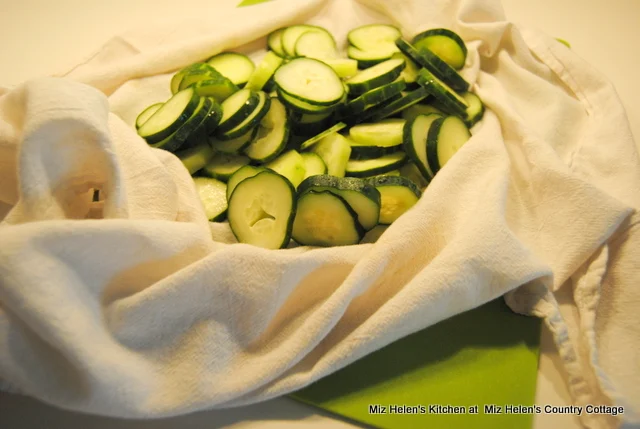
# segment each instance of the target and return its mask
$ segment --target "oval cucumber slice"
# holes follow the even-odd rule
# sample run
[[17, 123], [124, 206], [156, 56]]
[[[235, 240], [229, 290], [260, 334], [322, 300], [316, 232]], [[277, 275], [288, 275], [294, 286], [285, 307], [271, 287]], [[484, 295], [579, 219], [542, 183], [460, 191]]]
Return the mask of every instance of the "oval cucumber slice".
[[203, 173], [208, 176], [225, 182], [239, 169], [250, 162], [249, 158], [245, 156], [233, 154], [224, 154], [220, 153], [215, 155], [212, 159], [203, 169]]
[[241, 88], [248, 82], [249, 78], [255, 69], [255, 65], [249, 57], [243, 54], [235, 52], [224, 52], [211, 57], [207, 62], [207, 63], [237, 86]]
[[261, 91], [256, 93], [258, 97], [258, 103], [254, 109], [243, 121], [233, 128], [223, 133], [218, 133], [218, 138], [221, 140], [231, 140], [240, 137], [256, 127], [268, 112], [270, 108], [271, 100], [267, 94]]
[[259, 162], [269, 162], [280, 154], [285, 148], [289, 138], [289, 132], [290, 128], [288, 115], [284, 106], [277, 98], [272, 98], [268, 113], [264, 117], [261, 121], [256, 139], [248, 146], [244, 150], [245, 153], [251, 160]]
[[151, 105], [146, 108], [140, 113], [136, 119], [135, 124], [136, 129], [138, 129], [165, 103], [159, 102], [161, 103], [156, 103]]
[[295, 52], [296, 56], [300, 56], [317, 59], [329, 58], [333, 58], [337, 57], [337, 45], [332, 35], [325, 31], [307, 31], [298, 38], [295, 45]]
[[425, 180], [429, 181], [433, 179], [434, 173], [430, 166], [428, 159], [427, 146], [427, 137], [431, 126], [434, 121], [443, 117], [439, 114], [431, 113], [424, 115], [420, 114], [406, 123], [403, 132], [403, 142], [405, 151], [416, 165]]
[[321, 61], [309, 58], [296, 58], [278, 68], [274, 75], [274, 79], [279, 88], [288, 95], [310, 104], [325, 106], [333, 105], [339, 102], [345, 94], [345, 90], [341, 80], [334, 70], [329, 66]]
[[362, 71], [346, 81], [350, 94], [359, 95], [385, 84], [392, 82], [399, 77], [405, 66], [404, 59], [390, 59]]
[[254, 112], [260, 101], [258, 94], [248, 89], [242, 89], [233, 94], [225, 100], [222, 104], [223, 115], [218, 126], [218, 133], [222, 134], [234, 128], [245, 120], [250, 115]]
[[159, 142], [172, 134], [183, 124], [189, 119], [199, 105], [200, 97], [196, 94], [192, 88], [187, 88], [174, 95], [149, 117], [141, 127], [137, 130], [139, 135], [145, 139], [150, 144]]
[[370, 24], [358, 27], [350, 31], [347, 36], [348, 42], [352, 45], [364, 51], [377, 49], [381, 46], [389, 45], [393, 45], [396, 39], [402, 37], [400, 30], [396, 27], [384, 24]]
[[420, 33], [413, 38], [412, 43], [416, 49], [420, 51], [424, 50], [428, 50], [432, 52], [452, 67], [459, 70], [464, 66], [467, 54], [467, 49], [465, 43], [458, 34], [450, 30], [443, 28], [435, 28]]
[[368, 180], [367, 182], [375, 187], [380, 192], [381, 200], [379, 224], [391, 224], [417, 203], [421, 195], [419, 188], [410, 180], [405, 177], [399, 176], [380, 176]]
[[349, 131], [349, 138], [353, 141], [352, 146], [367, 146], [390, 147], [402, 144], [403, 140], [403, 131], [406, 121], [403, 119], [389, 119], [374, 123], [364, 123], [351, 127]]
[[382, 174], [397, 169], [405, 163], [407, 159], [407, 155], [401, 151], [395, 153], [383, 156], [378, 158], [365, 160], [356, 160], [352, 159], [347, 163], [346, 170], [346, 175], [354, 177], [368, 177]]
[[429, 165], [434, 174], [437, 174], [464, 144], [470, 139], [471, 135], [467, 127], [459, 117], [455, 116], [450, 116], [438, 119], [431, 124], [427, 138], [427, 149]]

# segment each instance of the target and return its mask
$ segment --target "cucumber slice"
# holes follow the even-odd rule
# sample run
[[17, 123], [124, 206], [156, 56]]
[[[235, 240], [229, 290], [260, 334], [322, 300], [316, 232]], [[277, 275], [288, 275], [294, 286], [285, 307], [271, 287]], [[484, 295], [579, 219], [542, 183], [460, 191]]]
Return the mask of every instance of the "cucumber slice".
[[292, 237], [298, 244], [313, 246], [341, 246], [358, 244], [366, 232], [357, 220], [357, 215], [344, 199], [337, 195], [327, 191], [322, 192], [308, 191], [299, 197], [297, 211], [293, 225]]
[[333, 117], [331, 113], [330, 114], [318, 115], [307, 115], [303, 116], [303, 119], [307, 119], [309, 117], [317, 117], [322, 118], [315, 122], [299, 122], [293, 121], [291, 125], [292, 125], [292, 131], [296, 136], [309, 138], [321, 133], [332, 126], [333, 122]]
[[410, 92], [399, 99], [383, 106], [373, 108], [363, 114], [363, 120], [378, 121], [382, 120], [387, 117], [395, 115], [401, 112], [407, 108], [420, 102], [429, 96], [428, 91], [423, 87], [419, 87], [419, 88]]
[[317, 115], [320, 114], [324, 114], [333, 112], [337, 107], [337, 105], [329, 106], [320, 106], [308, 103], [293, 97], [292, 97], [278, 89], [277, 94], [280, 100], [289, 108], [293, 111], [299, 113], [304, 113]]
[[283, 92], [292, 97], [310, 104], [324, 106], [330, 106], [340, 102], [345, 94], [345, 90], [341, 80], [332, 68], [321, 61], [309, 58], [297, 58], [279, 67], [274, 76], [274, 80], [278, 86]]
[[236, 171], [250, 162], [249, 158], [245, 156], [232, 154], [216, 154], [208, 164], [203, 169], [203, 174], [210, 177], [226, 182]]
[[269, 162], [278, 156], [285, 148], [289, 138], [289, 133], [290, 127], [287, 112], [283, 104], [276, 98], [272, 98], [268, 113], [264, 117], [261, 121], [256, 139], [243, 151], [251, 160], [259, 162]]
[[394, 44], [385, 44], [369, 50], [362, 50], [354, 46], [349, 46], [347, 49], [347, 53], [348, 57], [358, 62], [358, 67], [365, 69], [367, 68], [388, 60], [396, 53], [400, 51]]
[[398, 53], [393, 54], [392, 59], [403, 59], [405, 62], [405, 66], [403, 70], [400, 75], [400, 78], [405, 81], [407, 85], [416, 83], [418, 73], [419, 69], [415, 62], [401, 52], [396, 52]]
[[328, 191], [337, 195], [344, 199], [351, 208], [356, 212], [358, 221], [367, 232], [378, 224], [381, 203], [379, 191], [374, 186], [370, 185], [362, 179], [354, 178], [339, 178], [328, 175], [320, 175], [307, 178], [302, 182], [298, 188], [298, 196], [302, 195], [307, 192], [312, 191], [319, 192]]
[[465, 123], [468, 127], [471, 127], [479, 121], [483, 117], [484, 111], [484, 106], [482, 102], [479, 97], [475, 94], [471, 92], [467, 92], [462, 94], [462, 98], [467, 102], [468, 106], [465, 113], [464, 119]]
[[208, 98], [212, 101], [211, 107], [203, 124], [203, 133], [208, 136], [212, 134], [216, 130], [221, 119], [223, 114], [222, 110], [222, 106], [212, 97]]
[[251, 90], [256, 91], [262, 90], [278, 68], [283, 63], [283, 59], [273, 52], [268, 51], [250, 77], [246, 87]]
[[286, 178], [272, 171], [264, 171], [243, 180], [234, 189], [229, 200], [228, 219], [232, 231], [240, 243], [245, 243], [268, 249], [279, 249], [288, 245], [296, 212], [295, 190]]
[[193, 71], [207, 67], [204, 63], [194, 63], [182, 69], [173, 75], [170, 84], [171, 93], [175, 95], [180, 90], [180, 86], [181, 82], [185, 75]]
[[393, 45], [396, 39], [402, 37], [400, 30], [396, 27], [384, 24], [371, 24], [358, 27], [350, 31], [347, 36], [348, 42], [359, 49], [364, 50], [373, 50], [377, 49], [381, 46], [389, 45]]
[[137, 130], [165, 103], [160, 103], [156, 103], [151, 105], [146, 108], [140, 113], [136, 119], [135, 126]]
[[334, 58], [317, 58], [320, 60], [330, 66], [336, 73], [340, 78], [348, 78], [353, 76], [358, 73], [358, 62], [352, 59]]
[[404, 81], [396, 81], [391, 83], [381, 86], [365, 93], [347, 103], [339, 110], [341, 117], [345, 118], [350, 117], [356, 117], [372, 107], [382, 104], [399, 95], [405, 89], [406, 85]]
[[179, 92], [173, 96], [165, 103], [137, 130], [139, 135], [151, 144], [159, 142], [172, 134], [193, 115], [200, 101], [200, 97], [190, 88]]
[[298, 38], [295, 45], [295, 52], [296, 56], [312, 58], [316, 59], [331, 58], [337, 57], [337, 48], [336, 43], [332, 35], [325, 31], [307, 31]]
[[328, 174], [337, 177], [344, 177], [347, 165], [351, 152], [351, 147], [348, 139], [337, 133], [332, 133], [322, 139], [313, 146], [312, 152], [317, 154], [322, 158], [326, 165]]
[[249, 116], [254, 112], [261, 100], [257, 93], [254, 92], [247, 89], [242, 89], [233, 94], [222, 103], [223, 114], [217, 129], [218, 134], [222, 134], [234, 128], [240, 124]]
[[465, 115], [468, 106], [466, 101], [451, 88], [426, 69], [424, 68], [420, 70], [418, 77], [418, 83], [426, 88], [427, 91], [439, 102], [446, 108], [460, 115]]
[[436, 107], [432, 105], [426, 104], [418, 104], [409, 107], [402, 111], [402, 116], [406, 121], [410, 121], [419, 115], [425, 115], [431, 113], [436, 113], [440, 115], [445, 115], [442, 111]]
[[233, 191], [237, 185], [245, 179], [254, 176], [263, 171], [267, 171], [265, 167], [261, 167], [249, 165], [245, 165], [237, 170], [236, 172], [231, 175], [227, 182], [227, 193], [226, 197], [228, 201], [229, 200]]
[[407, 157], [405, 153], [400, 151], [395, 153], [383, 156], [379, 158], [363, 160], [356, 160], [352, 159], [347, 163], [346, 172], [346, 176], [357, 177], [368, 177], [385, 173], [399, 168], [407, 161]]
[[383, 156], [395, 153], [399, 150], [402, 149], [401, 145], [389, 147], [377, 146], [356, 146], [352, 145], [351, 155], [350, 159], [357, 160], [365, 160], [383, 157]]
[[207, 63], [241, 89], [247, 83], [255, 68], [255, 65], [251, 59], [244, 54], [233, 52], [224, 52], [210, 58]]
[[189, 71], [184, 75], [180, 83], [178, 88], [180, 91], [192, 86], [198, 82], [205, 80], [215, 79], [224, 77], [218, 71], [214, 69], [208, 64], [204, 63], [205, 64], [200, 64]]
[[431, 124], [427, 138], [427, 149], [429, 165], [434, 174], [437, 174], [464, 144], [470, 139], [471, 135], [467, 127], [459, 117], [453, 116], [448, 116], [436, 120]]
[[409, 161], [399, 169], [399, 174], [402, 176], [407, 178], [417, 185], [420, 188], [424, 188], [428, 186], [429, 182], [424, 177], [414, 162]]
[[213, 178], [201, 177], [197, 177], [193, 179], [198, 194], [203, 205], [206, 216], [209, 221], [218, 221], [223, 219], [228, 207], [226, 196], [227, 184]]
[[336, 133], [348, 126], [344, 123], [340, 122], [330, 128], [325, 130], [313, 137], [303, 142], [300, 147], [300, 150], [305, 150], [311, 147], [326, 137]]
[[248, 131], [243, 135], [237, 138], [229, 140], [221, 140], [214, 138], [209, 138], [209, 145], [217, 151], [222, 153], [231, 154], [236, 154], [240, 152], [251, 144], [257, 136], [259, 130], [257, 126]]
[[439, 114], [432, 113], [425, 115], [418, 115], [413, 119], [407, 122], [404, 128], [403, 133], [404, 150], [416, 165], [425, 180], [430, 181], [434, 176], [434, 172], [431, 168], [428, 160], [427, 145], [427, 137], [431, 126], [434, 121], [441, 118]]
[[283, 49], [282, 42], [282, 34], [286, 28], [280, 28], [270, 33], [267, 37], [267, 44], [270, 50], [280, 57], [284, 58], [286, 55]]
[[465, 44], [458, 34], [450, 30], [442, 28], [437, 28], [428, 30], [417, 35], [413, 38], [412, 43], [418, 51], [429, 50], [455, 69], [462, 69], [465, 63], [467, 54], [467, 49]]
[[398, 78], [405, 66], [404, 60], [400, 59], [390, 59], [360, 72], [345, 82], [348, 86], [350, 95], [360, 95], [370, 90], [392, 82]]
[[403, 119], [388, 119], [375, 123], [360, 124], [352, 127], [349, 131], [349, 137], [353, 142], [351, 147], [360, 146], [394, 147], [403, 143], [403, 131], [406, 121]]
[[194, 86], [196, 93], [201, 96], [205, 96], [214, 98], [220, 104], [240, 89], [228, 79], [223, 76], [216, 77], [197, 82]]
[[316, 32], [325, 32], [327, 31], [317, 26], [307, 25], [294, 25], [286, 28], [282, 34], [282, 40], [281, 38], [284, 53], [289, 57], [296, 57], [296, 44], [299, 38], [304, 34], [311, 31]]
[[265, 93], [261, 91], [256, 93], [258, 97], [258, 103], [253, 111], [239, 124], [235, 127], [223, 133], [218, 133], [218, 138], [221, 140], [231, 140], [242, 136], [257, 126], [266, 115], [270, 109], [271, 101], [270, 97]]
[[469, 83], [457, 73], [455, 69], [450, 66], [429, 50], [423, 50], [419, 51], [409, 43], [402, 39], [398, 39], [396, 43], [400, 50], [408, 56], [419, 65], [427, 69], [437, 77], [448, 85], [453, 89], [457, 91], [467, 91], [469, 87]]
[[305, 173], [303, 181], [309, 177], [314, 176], [327, 174], [327, 166], [319, 155], [309, 152], [299, 154], [303, 159], [305, 167]]
[[391, 224], [417, 203], [421, 195], [420, 189], [410, 180], [401, 176], [379, 176], [381, 177], [370, 178], [367, 182], [375, 187], [380, 192], [381, 200], [379, 224]]
[[[210, 107], [214, 103], [209, 99], [205, 98], [201, 98], [199, 103], [195, 111], [192, 115], [178, 130], [168, 137], [157, 143], [151, 144], [152, 147], [163, 149], [172, 152], [194, 146], [193, 142], [188, 145], [186, 143], [189, 138], [200, 136], [201, 138], [203, 133], [200, 132], [208, 115]], [[199, 138], [197, 143], [201, 143]]]
[[290, 150], [264, 166], [276, 172], [285, 177], [290, 181], [294, 188], [298, 186], [301, 183], [305, 176], [305, 164], [304, 160], [296, 150]]
[[203, 168], [210, 162], [214, 155], [212, 148], [207, 143], [203, 143], [196, 146], [176, 153], [176, 155], [187, 169], [192, 176], [194, 174]]

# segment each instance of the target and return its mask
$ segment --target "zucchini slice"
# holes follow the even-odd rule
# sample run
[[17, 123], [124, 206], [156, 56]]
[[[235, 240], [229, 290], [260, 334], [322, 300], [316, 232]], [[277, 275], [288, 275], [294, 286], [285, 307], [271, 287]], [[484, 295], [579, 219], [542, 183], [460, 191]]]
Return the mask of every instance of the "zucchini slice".
[[320, 156], [315, 153], [310, 152], [306, 152], [300, 154], [303, 159], [305, 167], [305, 175], [303, 181], [312, 176], [323, 175], [327, 173], [327, 167], [325, 163]]
[[260, 91], [256, 93], [258, 97], [258, 103], [255, 108], [243, 121], [233, 128], [223, 133], [218, 133], [218, 138], [221, 140], [231, 140], [240, 137], [256, 127], [266, 115], [270, 109], [271, 99], [266, 93]]
[[421, 66], [427, 69], [437, 77], [448, 85], [453, 89], [457, 91], [467, 91], [469, 88], [469, 84], [463, 77], [459, 75], [455, 69], [450, 66], [429, 50], [425, 50], [419, 51], [403, 39], [398, 39], [396, 43], [400, 50]]
[[429, 181], [433, 179], [435, 173], [431, 168], [428, 160], [427, 145], [427, 137], [431, 126], [434, 121], [441, 118], [439, 114], [432, 113], [425, 115], [418, 115], [413, 119], [407, 122], [404, 128], [403, 133], [404, 150], [415, 164], [425, 180]]
[[398, 78], [405, 67], [404, 59], [390, 59], [362, 71], [345, 81], [349, 89], [349, 94], [354, 95], [360, 95], [370, 90], [392, 82]]
[[202, 171], [204, 175], [226, 182], [236, 171], [246, 165], [250, 162], [249, 158], [245, 156], [232, 154], [215, 154], [211, 160], [203, 169]]
[[403, 143], [403, 131], [406, 121], [403, 119], [388, 119], [375, 123], [364, 123], [351, 127], [349, 131], [349, 137], [353, 142], [351, 147], [360, 146], [394, 147]]
[[250, 177], [246, 178], [236, 185], [230, 197], [228, 204], [228, 220], [232, 231], [240, 243], [245, 243], [268, 249], [278, 249], [287, 246], [290, 240], [292, 227], [296, 212], [296, 205], [295, 190], [289, 181], [284, 177], [272, 171], [267, 170]]
[[418, 51], [428, 50], [432, 52], [452, 67], [458, 70], [463, 68], [466, 61], [467, 51], [466, 45], [459, 35], [452, 31], [444, 28], [435, 28], [420, 33], [413, 38], [412, 43]]
[[138, 115], [136, 119], [135, 124], [136, 129], [138, 129], [165, 103], [159, 102], [161, 103], [156, 103], [151, 105], [146, 108]]
[[429, 96], [428, 92], [424, 87], [420, 87], [410, 92], [399, 99], [384, 105], [373, 108], [363, 114], [363, 120], [379, 121], [391, 116], [398, 114], [407, 108], [420, 102]]
[[295, 56], [312, 58], [321, 60], [324, 58], [333, 58], [337, 57], [337, 45], [332, 35], [326, 31], [307, 31], [298, 38], [295, 45]]
[[206, 216], [209, 221], [219, 221], [223, 219], [226, 213], [228, 206], [226, 195], [227, 184], [213, 178], [203, 177], [196, 177], [193, 180], [200, 199], [203, 205]]
[[233, 94], [222, 103], [223, 114], [217, 129], [219, 135], [224, 133], [234, 128], [243, 122], [246, 118], [252, 114], [260, 102], [260, 98], [258, 94], [248, 89], [242, 89]]
[[305, 164], [304, 160], [296, 150], [290, 150], [267, 164], [264, 166], [274, 171], [287, 178], [292, 184], [295, 189], [303, 180], [305, 176]]
[[259, 130], [258, 127], [254, 127], [241, 136], [230, 140], [221, 140], [214, 138], [209, 138], [209, 143], [213, 149], [219, 152], [229, 154], [236, 154], [240, 152], [252, 143], [257, 136]]
[[354, 178], [339, 178], [327, 175], [320, 175], [307, 178], [302, 182], [298, 188], [298, 195], [300, 196], [309, 191], [313, 191], [317, 192], [328, 191], [337, 195], [344, 199], [347, 203], [357, 214], [358, 221], [367, 232], [378, 224], [381, 203], [379, 191], [373, 186], [369, 184], [362, 179]]
[[192, 176], [194, 174], [206, 166], [214, 156], [214, 152], [210, 146], [206, 143], [202, 143], [197, 146], [175, 153]]
[[290, 127], [289, 120], [286, 109], [282, 103], [276, 98], [271, 98], [271, 103], [268, 112], [261, 121], [259, 127], [256, 138], [251, 144], [244, 149], [244, 152], [251, 160], [259, 162], [269, 162], [278, 156], [285, 148], [289, 138]]
[[145, 139], [150, 144], [159, 142], [172, 134], [192, 116], [200, 102], [200, 98], [191, 87], [178, 92], [174, 95], [149, 117], [141, 127], [137, 130], [139, 135]]
[[255, 69], [255, 65], [249, 57], [243, 54], [235, 52], [224, 52], [210, 58], [207, 63], [229, 80], [240, 88], [244, 87]]
[[268, 81], [270, 80], [277, 69], [282, 63], [283, 59], [273, 52], [268, 51], [251, 75], [246, 86], [249, 90], [258, 91], [263, 90]]
[[345, 94], [345, 90], [341, 80], [334, 70], [329, 66], [321, 61], [309, 58], [296, 58], [278, 68], [274, 75], [274, 79], [280, 90], [292, 97], [313, 105], [324, 106], [331, 106], [341, 101]]
[[316, 144], [312, 147], [312, 152], [318, 154], [326, 164], [328, 174], [337, 177], [344, 177], [351, 153], [351, 146], [348, 139], [338, 133], [333, 133], [323, 138]]
[[331, 127], [308, 139], [301, 144], [300, 150], [305, 150], [311, 147], [326, 137], [336, 133], [348, 126], [344, 122], [339, 122]]
[[250, 165], [245, 165], [232, 174], [229, 178], [227, 182], [227, 189], [226, 196], [227, 200], [229, 200], [233, 191], [237, 185], [245, 179], [254, 176], [263, 171], [267, 171], [267, 169], [263, 167], [254, 166]]
[[350, 31], [347, 35], [348, 42], [359, 49], [364, 50], [372, 50], [379, 49], [380, 46], [392, 46], [397, 38], [403, 37], [400, 31], [397, 27], [384, 24], [370, 24], [358, 27]]
[[346, 171], [346, 176], [357, 177], [368, 177], [383, 174], [399, 168], [407, 161], [407, 156], [404, 152], [400, 151], [374, 159], [360, 160], [351, 159], [347, 164]]
[[283, 48], [282, 43], [282, 34], [287, 27], [283, 27], [273, 31], [267, 37], [267, 44], [270, 50], [280, 57], [284, 58], [286, 55]]
[[470, 139], [471, 135], [465, 123], [458, 116], [449, 116], [435, 120], [431, 125], [427, 139], [427, 156], [430, 168], [435, 175], [455, 154], [466, 142]]
[[461, 116], [466, 114], [466, 110], [468, 106], [466, 101], [451, 88], [426, 69], [424, 68], [420, 70], [418, 77], [418, 83], [426, 88], [427, 91], [445, 108]]
[[341, 246], [358, 244], [366, 232], [357, 220], [357, 215], [344, 199], [334, 193], [327, 191], [321, 192], [309, 191], [299, 196], [297, 211], [293, 225], [292, 238], [301, 245], [318, 246]]
[[421, 195], [420, 189], [410, 180], [405, 177], [399, 176], [379, 176], [368, 180], [367, 182], [375, 187], [380, 192], [381, 200], [379, 224], [391, 224], [417, 203]]

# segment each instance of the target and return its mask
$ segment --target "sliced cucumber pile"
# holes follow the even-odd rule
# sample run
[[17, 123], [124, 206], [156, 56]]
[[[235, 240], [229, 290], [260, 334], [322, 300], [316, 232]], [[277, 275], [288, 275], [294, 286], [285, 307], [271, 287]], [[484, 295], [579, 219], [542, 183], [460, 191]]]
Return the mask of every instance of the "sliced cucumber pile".
[[408, 42], [397, 27], [385, 24], [371, 24], [352, 29], [347, 36], [346, 58], [340, 56], [337, 42], [328, 30], [312, 25], [295, 25], [278, 29], [267, 35], [267, 53], [257, 64], [240, 52], [223, 52], [177, 71], [170, 80], [171, 98], [147, 107], [136, 117], [135, 128], [151, 147], [169, 150], [179, 157], [193, 178], [209, 221], [228, 222], [238, 241], [270, 249], [287, 248], [291, 239], [303, 246], [337, 246], [359, 244], [366, 232], [395, 221], [418, 201], [422, 191], [471, 137], [470, 129], [483, 118], [484, 104], [458, 72], [465, 64], [467, 52], [464, 42], [455, 32], [440, 28], [424, 31]]

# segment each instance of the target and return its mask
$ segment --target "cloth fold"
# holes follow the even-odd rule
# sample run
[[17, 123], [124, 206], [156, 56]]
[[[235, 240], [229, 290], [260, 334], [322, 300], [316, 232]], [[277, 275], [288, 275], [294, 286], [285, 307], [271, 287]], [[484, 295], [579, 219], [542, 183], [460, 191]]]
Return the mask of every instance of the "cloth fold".
[[[637, 313], [640, 245], [636, 210], [640, 207], [640, 163], [624, 112], [612, 86], [566, 47], [541, 33], [509, 23], [497, 1], [280, 0], [277, 9], [270, 3], [190, 17], [167, 26], [139, 30], [118, 37], [62, 79], [52, 78], [29, 82], [0, 97], [0, 204], [10, 208], [0, 225], [0, 379], [17, 390], [58, 406], [84, 412], [123, 417], [160, 417], [260, 401], [296, 390], [402, 337], [506, 294], [513, 310], [545, 318], [554, 333], [576, 404], [592, 401], [626, 405], [625, 414], [616, 418], [584, 416], [586, 427], [614, 427], [638, 420], [640, 341]], [[236, 46], [258, 60], [264, 53], [264, 36], [276, 28], [302, 21], [324, 26], [341, 42], [350, 28], [372, 22], [392, 22], [408, 37], [430, 27], [450, 27], [464, 38], [470, 50], [464, 74], [487, 107], [484, 119], [472, 129], [473, 137], [431, 183], [416, 206], [391, 225], [376, 243], [328, 249], [297, 248], [270, 251], [235, 243], [226, 225], [209, 225], [188, 173], [174, 155], [148, 147], [131, 126], [142, 107], [166, 99], [172, 70]], [[555, 302], [554, 293], [573, 287], [578, 323]], [[100, 189], [104, 200], [92, 202], [93, 189]]]

